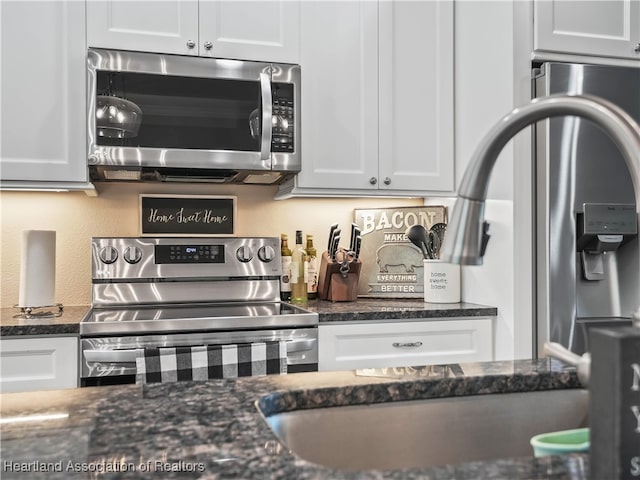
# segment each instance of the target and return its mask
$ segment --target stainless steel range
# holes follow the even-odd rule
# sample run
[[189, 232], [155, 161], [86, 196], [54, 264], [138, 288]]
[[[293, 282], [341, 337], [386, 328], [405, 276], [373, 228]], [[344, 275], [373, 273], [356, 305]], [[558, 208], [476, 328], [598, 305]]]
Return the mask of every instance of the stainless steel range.
[[132, 238], [93, 238], [92, 243], [92, 308], [80, 324], [81, 386], [127, 383], [135, 382], [137, 350], [151, 347], [221, 345], [285, 340], [287, 347], [287, 368], [289, 372], [316, 371], [318, 361], [317, 338], [318, 314], [280, 301], [279, 283], [281, 268], [279, 241], [276, 237], [248, 238], [232, 237], [210, 238]]

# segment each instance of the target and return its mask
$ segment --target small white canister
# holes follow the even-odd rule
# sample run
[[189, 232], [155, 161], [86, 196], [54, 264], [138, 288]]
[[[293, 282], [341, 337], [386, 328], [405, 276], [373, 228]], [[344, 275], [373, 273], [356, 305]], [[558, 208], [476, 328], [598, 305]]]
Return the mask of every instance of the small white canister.
[[424, 301], [430, 303], [458, 303], [461, 299], [460, 276], [460, 265], [449, 263], [439, 260], [432, 260], [424, 259]]

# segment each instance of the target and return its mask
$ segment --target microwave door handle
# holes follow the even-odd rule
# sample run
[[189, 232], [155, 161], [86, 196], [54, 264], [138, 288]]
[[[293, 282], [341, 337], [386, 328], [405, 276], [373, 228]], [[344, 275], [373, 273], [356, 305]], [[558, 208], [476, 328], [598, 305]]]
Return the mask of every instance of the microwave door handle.
[[262, 128], [261, 143], [260, 160], [269, 160], [271, 152], [272, 122], [272, 100], [271, 79], [269, 74], [265, 73], [260, 73], [261, 92], [262, 112]]

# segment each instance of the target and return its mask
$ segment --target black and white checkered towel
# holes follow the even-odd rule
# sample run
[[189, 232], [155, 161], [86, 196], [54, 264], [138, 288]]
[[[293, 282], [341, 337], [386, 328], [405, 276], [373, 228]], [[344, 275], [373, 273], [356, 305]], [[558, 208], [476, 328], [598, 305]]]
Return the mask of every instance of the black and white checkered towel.
[[224, 345], [213, 345], [186, 347], [159, 347], [138, 349], [136, 353], [136, 383], [150, 383], [232, 378], [247, 376], [262, 376], [270, 374], [287, 374], [287, 352], [286, 341], [268, 342]]

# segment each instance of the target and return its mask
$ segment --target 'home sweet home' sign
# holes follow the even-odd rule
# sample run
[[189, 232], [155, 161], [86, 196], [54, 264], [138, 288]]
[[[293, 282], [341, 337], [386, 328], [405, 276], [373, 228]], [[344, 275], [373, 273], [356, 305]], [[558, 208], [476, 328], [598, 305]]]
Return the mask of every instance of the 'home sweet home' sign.
[[236, 196], [176, 195], [159, 195], [145, 194], [140, 196], [140, 231], [142, 236], [233, 236], [235, 232], [236, 206]]
[[591, 369], [589, 386], [590, 398], [590, 479], [633, 480], [640, 480], [640, 327], [623, 327], [625, 328], [593, 329], [591, 333]]

